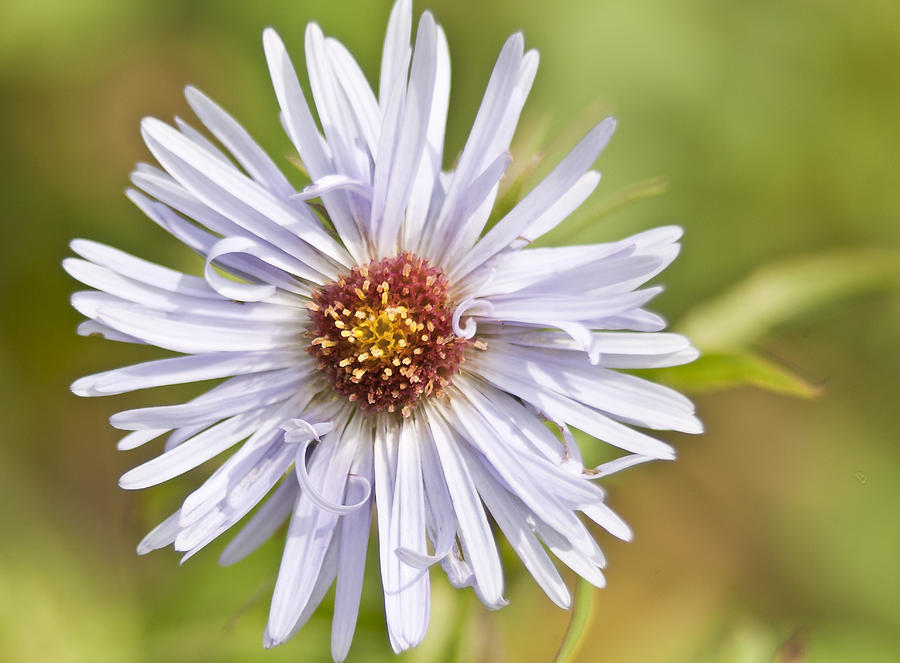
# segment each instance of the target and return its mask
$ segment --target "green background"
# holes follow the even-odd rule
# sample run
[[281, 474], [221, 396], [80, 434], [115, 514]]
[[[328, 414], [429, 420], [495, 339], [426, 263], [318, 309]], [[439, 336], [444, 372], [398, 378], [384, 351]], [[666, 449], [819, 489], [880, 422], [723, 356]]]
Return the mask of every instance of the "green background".
[[[697, 370], [662, 376], [695, 392], [707, 435], [669, 437], [680, 450], [679, 461], [636, 468], [607, 481], [611, 504], [635, 528], [630, 544], [598, 534], [609, 559], [608, 588], [596, 592], [575, 661], [726, 663], [900, 660], [900, 350], [900, 194], [900, 4], [889, 0], [763, 0], [756, 2], [636, 0], [497, 1], [435, 0], [414, 7], [433, 9], [449, 36], [453, 73], [447, 154], [460, 150], [497, 52], [508, 33], [521, 29], [543, 58], [514, 151], [520, 165], [541, 145], [549, 163], [594, 121], [613, 111], [621, 127], [599, 164], [605, 180], [581, 212], [546, 239], [553, 244], [613, 239], [656, 225], [676, 223], [686, 228], [683, 255], [665, 274], [657, 308], [710, 353]], [[105, 418], [122, 408], [173, 401], [191, 390], [84, 401], [68, 393], [68, 384], [80, 375], [159, 355], [155, 351], [74, 336], [78, 317], [66, 301], [76, 286], [59, 267], [71, 237], [95, 239], [180, 268], [197, 269], [191, 256], [131, 206], [121, 193], [134, 162], [151, 158], [138, 137], [141, 116], [192, 118], [180, 91], [193, 82], [232, 112], [288, 170], [289, 144], [280, 129], [260, 42], [263, 26], [276, 26], [301, 70], [303, 25], [313, 19], [349, 46], [374, 80], [389, 4], [381, 1], [183, 2], [88, 0], [0, 0], [0, 194], [4, 236], [0, 246], [0, 408], [0, 661], [86, 662], [328, 661], [330, 610], [325, 606], [297, 638], [277, 650], [262, 651], [261, 638], [280, 550], [276, 540], [233, 569], [216, 566], [218, 543], [182, 567], [171, 550], [137, 558], [135, 543], [209, 472], [209, 466], [160, 488], [129, 495], [115, 486], [117, 477], [156, 450], [119, 453]], [[570, 615], [554, 607], [511, 558], [506, 565], [509, 606], [497, 614], [482, 610], [468, 592], [455, 592], [436, 579], [430, 635], [405, 661], [550, 661], [562, 640]], [[391, 661], [374, 566], [369, 572], [351, 661]], [[656, 176], [665, 178], [669, 192], [620, 207], [617, 202]], [[810, 399], [738, 383], [748, 381], [818, 397]], [[585, 456], [600, 460], [600, 445], [588, 445]]]

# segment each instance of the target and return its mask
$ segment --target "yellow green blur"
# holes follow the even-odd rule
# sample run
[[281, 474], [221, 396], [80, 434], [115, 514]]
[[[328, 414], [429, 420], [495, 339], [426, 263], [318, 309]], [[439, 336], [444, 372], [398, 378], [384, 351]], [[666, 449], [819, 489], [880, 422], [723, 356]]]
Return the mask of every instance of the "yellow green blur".
[[[678, 462], [640, 466], [606, 481], [610, 503], [637, 533], [631, 544], [598, 535], [609, 560], [607, 589], [593, 592], [584, 630], [569, 660], [653, 663], [896, 662], [900, 629], [900, 392], [900, 194], [897, 179], [900, 144], [900, 3], [886, 1], [564, 0], [436, 0], [414, 6], [433, 9], [449, 38], [454, 71], [447, 166], [462, 145], [495, 56], [507, 34], [520, 28], [542, 63], [515, 146], [510, 203], [603, 115], [615, 113], [620, 129], [598, 164], [605, 178], [583, 210], [545, 239], [549, 245], [612, 240], [656, 225], [678, 223], [686, 229], [683, 253], [661, 280], [668, 287], [656, 305], [678, 328], [689, 331], [707, 355], [689, 369], [660, 372], [661, 379], [694, 393], [708, 432], [700, 437], [668, 435], [681, 452]], [[7, 0], [0, 5], [0, 188], [4, 239], [0, 246], [0, 398], [3, 428], [0, 474], [0, 662], [100, 663], [329, 661], [330, 598], [295, 640], [271, 652], [260, 647], [280, 550], [277, 540], [234, 568], [217, 567], [218, 543], [180, 567], [171, 550], [137, 558], [133, 546], [211, 471], [207, 465], [163, 487], [129, 494], [116, 487], [117, 476], [157, 451], [117, 452], [108, 414], [128, 407], [176, 401], [195, 392], [191, 386], [91, 401], [69, 394], [68, 383], [84, 374], [163, 355], [160, 351], [74, 336], [78, 316], [66, 303], [76, 284], [59, 268], [70, 238], [84, 236], [190, 271], [203, 264], [138, 212], [122, 194], [135, 161], [151, 158], [139, 139], [139, 119], [146, 115], [193, 118], [180, 92], [194, 83], [235, 115], [299, 184], [262, 57], [261, 29], [275, 25], [301, 69], [303, 25], [313, 19], [348, 45], [374, 79], [389, 5], [386, 1], [316, 1]], [[436, 579], [429, 636], [404, 662], [550, 662], [563, 640], [571, 615], [552, 606], [505, 548], [508, 607], [495, 614]], [[379, 663], [395, 660], [386, 641], [373, 545], [351, 662]], [[602, 460], [602, 447], [585, 445], [586, 457]]]

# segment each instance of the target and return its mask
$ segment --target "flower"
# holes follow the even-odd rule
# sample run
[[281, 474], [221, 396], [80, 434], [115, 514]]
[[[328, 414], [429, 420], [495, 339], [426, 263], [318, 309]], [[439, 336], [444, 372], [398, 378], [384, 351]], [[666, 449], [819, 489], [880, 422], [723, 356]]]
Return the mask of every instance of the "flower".
[[[557, 605], [568, 607], [570, 595], [547, 551], [594, 585], [603, 586], [604, 557], [579, 514], [626, 540], [630, 529], [607, 505], [595, 479], [646, 460], [675, 458], [673, 448], [634, 427], [701, 432], [691, 403], [679, 393], [617, 370], [669, 366], [692, 361], [698, 354], [683, 336], [662, 332], [664, 320], [642, 308], [661, 288], [640, 288], [676, 258], [681, 230], [666, 226], [609, 244], [533, 249], [529, 244], [564, 220], [598, 186], [599, 174], [590, 170], [616, 125], [608, 118], [591, 130], [549, 175], [487, 231], [486, 224], [509, 160], [509, 144], [538, 64], [536, 51], [524, 52], [521, 33], [505, 42], [455, 171], [443, 172], [443, 138], [449, 91], [449, 57], [445, 35], [428, 12], [422, 14], [411, 50], [411, 2], [398, 0], [389, 20], [377, 98], [346, 48], [311, 24], [306, 31], [306, 56], [319, 130], [282, 42], [271, 28], [264, 32], [264, 48], [284, 125], [313, 183], [299, 192], [238, 123], [198, 90], [187, 88], [187, 101], [223, 149], [179, 119], [175, 128], [153, 118], [142, 121], [144, 141], [163, 168], [139, 164], [128, 195], [151, 219], [206, 259], [203, 277], [183, 274], [90, 241], [75, 240], [65, 270], [94, 290], [74, 294], [73, 306], [88, 318], [78, 332], [126, 342], [151, 344], [181, 355], [87, 376], [71, 386], [81, 396], [98, 396], [179, 383], [225, 379], [185, 404], [127, 410], [111, 417], [113, 427], [130, 431], [118, 444], [128, 450], [166, 435], [165, 452], [121, 476], [123, 489], [147, 488], [175, 477], [234, 447], [238, 449], [168, 518], [139, 543], [139, 554], [171, 544], [189, 558], [260, 505], [220, 556], [224, 565], [238, 561], [289, 522], [265, 638], [267, 647], [285, 642], [300, 628], [335, 583], [332, 653], [337, 662], [346, 657], [355, 627], [373, 510], [376, 514], [378, 545], [389, 640], [397, 653], [421, 642], [429, 620], [429, 568], [438, 563], [454, 586], [470, 586], [489, 609], [504, 606], [503, 577], [489, 514], [540, 586]], [[586, 469], [569, 426], [628, 452], [616, 460]], [[557, 425], [561, 440], [544, 423]]]

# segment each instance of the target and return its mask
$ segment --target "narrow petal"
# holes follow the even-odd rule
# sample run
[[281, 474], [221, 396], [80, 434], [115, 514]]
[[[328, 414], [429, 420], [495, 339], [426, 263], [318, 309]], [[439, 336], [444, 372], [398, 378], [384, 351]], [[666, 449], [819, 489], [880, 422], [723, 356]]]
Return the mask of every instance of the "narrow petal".
[[427, 134], [434, 92], [437, 62], [436, 29], [431, 13], [425, 12], [420, 20], [413, 59], [412, 59], [408, 92], [397, 121], [402, 130], [397, 132], [396, 144], [388, 162], [380, 152], [376, 168], [389, 168], [390, 174], [384, 200], [383, 207], [379, 207], [378, 188], [373, 203], [373, 227], [377, 232], [378, 247], [381, 255], [393, 255], [399, 248], [398, 241], [403, 217], [427, 140]]
[[78, 239], [71, 242], [70, 246], [73, 251], [90, 262], [154, 287], [195, 298], [220, 299], [219, 295], [201, 278], [185, 274], [136, 257], [112, 247], [88, 240]]
[[551, 600], [563, 609], [569, 609], [570, 597], [567, 587], [551, 561], [514, 502], [514, 498], [496, 482], [482, 466], [478, 459], [468, 453], [467, 465], [475, 482], [479, 494], [487, 506], [492, 516], [528, 570]]
[[278, 487], [240, 531], [229, 543], [219, 557], [219, 563], [224, 566], [234, 564], [253, 552], [274, 535], [287, 519], [290, 514], [297, 496], [298, 487], [293, 477], [288, 476]]
[[437, 451], [457, 518], [465, 554], [474, 574], [476, 582], [475, 589], [481, 601], [489, 608], [496, 609], [508, 603], [503, 596], [503, 576], [498, 553], [475, 487], [458, 447], [460, 442], [450, 431], [443, 418], [434, 407], [427, 407], [426, 411], [431, 434]]
[[[341, 518], [340, 525], [340, 539], [331, 644], [333, 659], [338, 663], [346, 658], [354, 633], [358, 614], [363, 581], [374, 497], [370, 496], [369, 505]], [[353, 475], [374, 483], [372, 444], [371, 435], [365, 427], [361, 433], [358, 451], [349, 471]], [[346, 501], [356, 504], [363, 496], [363, 486], [357, 482], [350, 482], [347, 488]]]
[[220, 391], [213, 398], [176, 405], [150, 407], [123, 411], [112, 416], [109, 421], [114, 427], [126, 430], [137, 430], [149, 428], [171, 428], [195, 425], [218, 420], [228, 416], [264, 407], [284, 400], [295, 392], [300, 382], [309, 375], [310, 369], [299, 371], [293, 367], [248, 376], [245, 389], [239, 393]]
[[580, 180], [606, 146], [615, 128], [615, 120], [608, 118], [593, 129], [548, 176], [516, 205], [511, 212], [498, 222], [448, 274], [451, 280], [458, 280], [513, 242], [558, 201]]
[[403, 75], [405, 68], [403, 63], [408, 54], [412, 22], [412, 0], [399, 0], [394, 4], [390, 17], [384, 43], [380, 76], [379, 81], [379, 102], [382, 108], [386, 107], [388, 98], [397, 78]]
[[322, 562], [314, 569], [315, 576], [305, 605], [300, 612], [291, 628], [285, 635], [279, 636], [273, 635], [270, 622], [266, 629], [263, 640], [263, 646], [268, 649], [286, 642], [299, 632], [315, 611], [334, 582], [337, 570], [337, 558], [340, 545], [340, 532], [335, 532], [322, 555]]
[[401, 426], [398, 445], [396, 479], [389, 527], [390, 555], [392, 559], [387, 560], [389, 575], [384, 587], [385, 595], [392, 594], [392, 600], [386, 603], [388, 628], [394, 631], [394, 639], [406, 648], [418, 646], [424, 636], [429, 621], [430, 587], [428, 571], [410, 566], [402, 562], [396, 554], [400, 547], [421, 554], [427, 553], [425, 533], [425, 508], [417, 430], [413, 421], [405, 419]]
[[258, 182], [275, 194], [284, 198], [294, 193], [294, 189], [280, 170], [236, 120], [197, 88], [189, 85], [185, 91], [187, 101], [196, 114], [221, 143], [227, 147], [246, 171]]
[[509, 145], [495, 146], [494, 141], [506, 115], [518, 78], [523, 56], [524, 40], [520, 32], [507, 39], [500, 53], [487, 85], [483, 99], [469, 136], [451, 180], [440, 214], [430, 230], [430, 242], [425, 248], [426, 255], [431, 258], [441, 259], [455, 242], [455, 235], [460, 232], [460, 209], [465, 206], [465, 197], [471, 184], [490, 162], [507, 149]]
[[160, 386], [193, 382], [245, 374], [270, 371], [295, 365], [306, 359], [295, 350], [273, 350], [258, 352], [234, 353], [210, 353], [150, 361], [81, 378], [71, 385], [72, 392], [82, 396], [101, 396]]
[[[311, 177], [315, 181], [326, 175], [337, 173], [335, 166], [318, 131], [297, 78], [296, 73], [282, 41], [273, 29], [267, 28], [263, 34], [264, 49], [277, 99], [282, 112], [283, 122], [288, 133]], [[334, 192], [323, 196], [323, 202], [347, 250], [357, 262], [365, 262], [366, 256], [364, 243], [346, 195], [342, 192]]]
[[530, 378], [522, 375], [514, 377], [510, 374], [510, 366], [506, 365], [503, 370], [498, 371], [495, 367], [486, 365], [479, 356], [467, 362], [467, 366], [500, 388], [525, 400], [554, 418], [567, 423], [624, 450], [661, 459], [671, 459], [675, 457], [675, 450], [667, 444], [617, 422], [598, 412], [571, 399], [543, 388]]
[[[311, 599], [325, 556], [334, 535], [338, 519], [337, 515], [321, 509], [301, 491], [293, 513], [271, 604], [267, 632], [274, 645], [285, 641], [290, 635]], [[359, 441], [359, 417], [355, 417], [345, 431], [339, 425], [333, 434], [326, 435], [313, 452], [309, 465], [309, 473], [318, 491], [328, 500], [337, 501], [342, 497], [356, 445]]]
[[257, 430], [268, 414], [266, 410], [259, 410], [232, 417], [196, 435], [188, 441], [145, 463], [125, 473], [120, 479], [119, 484], [122, 488], [130, 490], [144, 488], [161, 483], [192, 469], [227, 449]]
[[287, 202], [279, 199], [235, 169], [209, 157], [207, 153], [166, 124], [153, 118], [145, 118], [142, 122], [142, 133], [149, 149], [163, 166], [199, 200], [251, 233], [279, 248], [330, 278], [336, 277], [336, 268], [325, 257], [326, 255], [338, 264], [347, 266], [353, 261], [343, 247], [330, 236], [310, 212], [289, 206]]

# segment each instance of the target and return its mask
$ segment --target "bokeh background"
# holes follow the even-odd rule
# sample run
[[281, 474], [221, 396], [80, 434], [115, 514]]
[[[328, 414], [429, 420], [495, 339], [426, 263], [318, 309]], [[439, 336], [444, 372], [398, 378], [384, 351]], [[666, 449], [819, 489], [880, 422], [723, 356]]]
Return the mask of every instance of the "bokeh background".
[[[620, 117], [620, 130], [598, 164], [606, 179], [583, 210], [546, 240], [551, 243], [605, 241], [660, 224], [679, 223], [687, 229], [682, 256], [666, 274], [657, 308], [708, 351], [703, 364], [659, 376], [694, 393], [708, 432], [702, 437], [670, 436], [681, 452], [678, 462], [639, 467], [607, 480], [611, 503], [637, 532], [631, 544], [598, 534], [609, 558], [608, 587], [596, 593], [575, 661], [718, 663], [900, 661], [900, 205], [900, 4], [887, 0], [761, 0], [757, 2], [636, 0], [416, 0], [416, 11], [433, 8], [449, 37], [454, 68], [448, 155], [460, 150], [497, 52], [508, 33], [521, 29], [543, 58], [515, 148], [519, 165], [544, 146], [548, 162], [608, 111]], [[313, 19], [348, 45], [374, 81], [389, 5], [387, 1], [0, 0], [0, 293], [0, 409], [0, 662], [328, 661], [329, 601], [297, 638], [272, 652], [260, 645], [281, 544], [275, 540], [235, 568], [218, 568], [216, 545], [181, 567], [171, 550], [138, 558], [133, 547], [210, 468], [137, 495], [118, 490], [116, 477], [153, 451], [115, 452], [116, 433], [105, 420], [113, 411], [179, 396], [175, 391], [86, 401], [69, 394], [68, 383], [83, 374], [157, 356], [154, 351], [74, 336], [78, 317], [66, 301], [76, 286], [59, 267], [70, 238], [86, 236], [186, 270], [198, 266], [190, 254], [143, 217], [121, 194], [134, 162], [151, 158], [139, 139], [138, 122], [144, 115], [191, 117], [181, 89], [193, 82], [229, 110], [288, 168], [289, 143], [281, 132], [261, 48], [262, 27], [276, 25], [301, 69], [303, 25]], [[402, 657], [407, 661], [551, 661], [571, 617], [548, 602], [515, 561], [507, 564], [508, 608], [486, 613], [471, 596], [436, 580], [431, 632], [421, 648]], [[368, 576], [351, 662], [391, 661], [374, 566]], [[600, 444], [586, 454], [599, 460]]]

